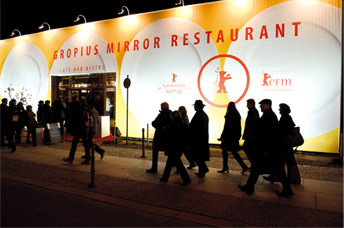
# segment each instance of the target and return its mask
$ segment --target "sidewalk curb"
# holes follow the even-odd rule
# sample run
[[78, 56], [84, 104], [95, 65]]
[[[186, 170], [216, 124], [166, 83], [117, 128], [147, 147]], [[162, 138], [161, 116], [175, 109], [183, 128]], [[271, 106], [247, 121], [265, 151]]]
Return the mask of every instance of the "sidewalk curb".
[[96, 193], [83, 190], [45, 182], [28, 178], [5, 173], [1, 173], [1, 177], [6, 179], [31, 185], [55, 191], [66, 193], [72, 195], [77, 196], [110, 204], [124, 207], [139, 210], [145, 212], [159, 215], [173, 218], [181, 220], [200, 224], [215, 227], [252, 227], [252, 225], [221, 219], [211, 217], [188, 212], [185, 212], [152, 205], [108, 196]]

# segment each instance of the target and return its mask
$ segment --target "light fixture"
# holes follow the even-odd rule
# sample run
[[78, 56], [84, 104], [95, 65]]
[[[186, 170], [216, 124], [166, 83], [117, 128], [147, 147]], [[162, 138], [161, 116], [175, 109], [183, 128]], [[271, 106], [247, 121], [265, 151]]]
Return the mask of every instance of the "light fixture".
[[47, 25], [49, 30], [51, 29], [49, 24], [46, 22], [44, 22], [37, 28], [42, 29], [44, 28], [44, 24], [46, 24]]
[[235, 0], [235, 4], [239, 7], [245, 7], [247, 5], [248, 1], [249, 0]]
[[184, 6], [184, 0], [176, 0], [175, 5], [180, 5]]
[[18, 35], [21, 36], [21, 32], [17, 29], [14, 29], [11, 34], [10, 36], [12, 36], [10, 37], [14, 36], [16, 31], [20, 34]]
[[75, 22], [79, 21], [80, 19], [81, 16], [84, 20], [86, 24], [87, 23], [86, 18], [81, 14], [80, 13], [74, 21]]
[[129, 16], [130, 14], [128, 7], [124, 6], [122, 6], [120, 10], [118, 12], [119, 16], [120, 15], [124, 13], [124, 9], [126, 9], [128, 13]]

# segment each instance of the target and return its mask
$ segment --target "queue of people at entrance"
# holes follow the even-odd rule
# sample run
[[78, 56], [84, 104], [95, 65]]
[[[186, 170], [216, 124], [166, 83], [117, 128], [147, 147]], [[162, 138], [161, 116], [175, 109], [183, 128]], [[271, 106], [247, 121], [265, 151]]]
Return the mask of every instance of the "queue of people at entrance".
[[[8, 99], [3, 97], [0, 112], [1, 110], [1, 147], [8, 146], [11, 150], [12, 153], [16, 151], [16, 144], [22, 143], [21, 138], [21, 134], [25, 125], [27, 128], [27, 144], [37, 145], [36, 128], [39, 127], [44, 127], [44, 132], [43, 136], [44, 144], [48, 145], [51, 144], [49, 132], [47, 124], [58, 123], [60, 124], [60, 128], [61, 140], [64, 141], [64, 127], [66, 127], [66, 131], [72, 135], [73, 135], [73, 142], [68, 162], [72, 162], [73, 156], [71, 155], [75, 152], [79, 139], [82, 138], [85, 149], [85, 162], [82, 164], [90, 164], [89, 151], [93, 144], [92, 139], [97, 131], [99, 122], [99, 114], [95, 107], [96, 107], [97, 99], [93, 99], [83, 100], [80, 102], [77, 96], [73, 96], [71, 102], [67, 99], [64, 101], [62, 97], [54, 101], [50, 107], [50, 100], [38, 102], [37, 116], [32, 110], [32, 106], [28, 105], [25, 110], [21, 101], [16, 105], [16, 100], [13, 98], [7, 106]], [[80, 123], [85, 120], [84, 112], [90, 113], [92, 123], [89, 123], [89, 126], [84, 127]], [[95, 151], [101, 155], [101, 160], [104, 156], [104, 150], [95, 144]], [[8, 143], [4, 142], [6, 137]], [[15, 140], [12, 139], [15, 134]], [[30, 136], [32, 137], [32, 141], [30, 140]], [[87, 134], [83, 134], [85, 131]]]
[[[241, 117], [234, 102], [229, 102], [225, 116], [225, 123], [222, 133], [218, 139], [221, 143], [223, 159], [223, 168], [217, 173], [228, 173], [229, 169], [228, 164], [228, 150], [232, 153], [234, 157], [241, 167], [243, 174], [250, 169], [250, 174], [246, 184], [237, 186], [242, 190], [248, 194], [253, 194], [256, 181], [261, 174], [270, 174], [270, 176], [264, 178], [270, 182], [279, 181], [283, 187], [283, 191], [276, 194], [282, 197], [289, 197], [293, 196], [293, 192], [290, 186], [291, 183], [300, 184], [300, 175], [296, 163], [294, 155], [293, 147], [287, 143], [286, 136], [292, 133], [295, 125], [290, 115], [290, 107], [286, 104], [279, 104], [281, 117], [279, 121], [276, 115], [271, 108], [273, 102], [269, 99], [264, 99], [259, 102], [262, 113], [261, 118], [255, 106], [255, 100], [250, 98], [247, 102], [248, 113], [245, 126], [242, 137], [244, 141], [243, 148], [246, 155], [251, 164], [250, 168], [244, 163], [238, 152], [240, 150], [239, 141], [241, 137]], [[188, 170], [198, 166], [198, 172], [194, 173], [200, 178], [203, 178], [209, 170], [205, 162], [210, 160], [209, 139], [209, 119], [207, 115], [203, 110], [205, 106], [201, 100], [196, 100], [193, 106], [196, 112], [190, 123], [187, 114], [186, 109], [183, 105], [176, 111], [171, 111], [167, 102], [162, 102], [160, 112], [152, 123], [155, 130], [153, 141], [152, 168], [145, 171], [149, 173], [157, 173], [159, 151], [165, 151], [165, 155], [168, 157], [161, 181], [167, 183], [173, 166], [177, 168], [176, 173], [180, 173], [183, 181], [181, 185], [186, 186], [192, 182], [181, 160], [182, 153], [184, 154], [189, 163]], [[287, 163], [288, 175], [286, 173], [284, 167]]]

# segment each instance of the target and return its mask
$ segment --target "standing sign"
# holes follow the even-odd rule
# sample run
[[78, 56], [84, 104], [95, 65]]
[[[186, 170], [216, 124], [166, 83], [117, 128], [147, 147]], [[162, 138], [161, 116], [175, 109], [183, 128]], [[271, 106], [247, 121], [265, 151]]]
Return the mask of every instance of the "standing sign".
[[54, 142], [61, 141], [60, 124], [58, 123], [49, 123], [51, 124], [47, 124], [47, 128], [49, 131], [50, 138], [51, 142]]

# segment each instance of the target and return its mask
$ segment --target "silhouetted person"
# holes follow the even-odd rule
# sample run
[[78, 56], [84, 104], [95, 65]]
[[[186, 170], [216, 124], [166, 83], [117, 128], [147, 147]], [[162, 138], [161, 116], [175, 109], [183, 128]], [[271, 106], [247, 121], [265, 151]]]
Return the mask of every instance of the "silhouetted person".
[[60, 124], [60, 128], [61, 138], [63, 142], [64, 140], [64, 123], [66, 116], [66, 112], [67, 106], [65, 102], [64, 102], [62, 97], [59, 97], [59, 99], [55, 100], [52, 105], [52, 109], [53, 113], [54, 121], [59, 123]]
[[[185, 107], [184, 106], [180, 106], [178, 110], [181, 114], [182, 115], [182, 119], [188, 130], [190, 124], [188, 114], [187, 116], [187, 111]], [[187, 146], [183, 152], [185, 156], [189, 163], [188, 169], [193, 169], [191, 168], [196, 167], [196, 164], [195, 164], [188, 148]]]
[[16, 101], [15, 99], [11, 99], [8, 109], [8, 118], [9, 126], [7, 138], [8, 142], [8, 147], [12, 149], [11, 151], [12, 153], [15, 152], [16, 148], [14, 141], [13, 136], [17, 127], [19, 119], [19, 112], [17, 109], [16, 105]]
[[90, 164], [90, 151], [88, 139], [89, 127], [85, 126], [84, 113], [88, 108], [86, 102], [80, 103], [77, 97], [75, 96], [71, 105], [71, 133], [73, 136], [72, 145], [69, 153], [69, 157], [67, 158], [63, 158], [63, 161], [70, 163], [73, 163], [75, 156], [75, 154], [79, 140], [82, 139], [82, 141], [85, 151], [85, 161], [82, 162], [82, 164]]
[[196, 100], [194, 106], [196, 112], [190, 123], [189, 133], [190, 143], [189, 141], [190, 152], [194, 160], [199, 168], [199, 171], [195, 174], [200, 178], [204, 177], [209, 170], [205, 162], [210, 160], [209, 139], [209, 119], [207, 115], [203, 110], [204, 106], [205, 106], [201, 100]]
[[5, 137], [6, 135], [6, 139], [9, 129], [9, 121], [8, 104], [8, 100], [7, 98], [3, 98], [0, 107], [0, 115], [1, 119], [0, 126], [1, 146], [2, 147], [7, 146], [9, 145], [5, 143]]
[[242, 173], [246, 172], [248, 169], [247, 165], [243, 161], [238, 152], [240, 149], [239, 144], [239, 140], [241, 136], [241, 117], [236, 107], [234, 102], [230, 102], [228, 105], [227, 110], [225, 117], [225, 123], [223, 131], [220, 138], [217, 140], [221, 141], [221, 146], [223, 158], [223, 169], [217, 172], [222, 173], [227, 172], [227, 174], [229, 170], [228, 163], [228, 155], [227, 151], [231, 151], [232, 154], [243, 170]]
[[179, 111], [175, 111], [171, 113], [172, 121], [166, 132], [166, 147], [165, 154], [168, 158], [166, 164], [162, 178], [160, 180], [163, 182], [167, 182], [169, 178], [172, 167], [175, 166], [179, 172], [183, 180], [182, 186], [185, 186], [191, 183], [191, 180], [180, 158], [183, 152], [186, 148], [186, 127], [182, 119], [181, 113]]
[[259, 113], [255, 106], [255, 100], [253, 99], [248, 99], [247, 102], [248, 114], [246, 118], [244, 131], [242, 139], [246, 141], [244, 141], [243, 148], [245, 152], [245, 153], [252, 165], [253, 159], [253, 154], [255, 150], [254, 140], [253, 139], [255, 135], [256, 132], [259, 119]]
[[[279, 112], [280, 110], [281, 117], [278, 123], [277, 131], [279, 148], [283, 152], [284, 159], [287, 165], [287, 170], [289, 182], [295, 184], [300, 184], [301, 182], [300, 174], [297, 165], [294, 154], [293, 147], [287, 143], [286, 138], [290, 133], [291, 135], [295, 125], [293, 121], [291, 116], [289, 115], [291, 111], [289, 106], [283, 103], [279, 105], [280, 107]], [[274, 173], [269, 176], [263, 178], [271, 183], [278, 182], [278, 178]]]
[[166, 137], [166, 131], [171, 121], [171, 110], [169, 109], [169, 105], [167, 102], [163, 102], [162, 104], [161, 102], [161, 110], [159, 114], [156, 118], [152, 123], [152, 126], [156, 129], [155, 132], [153, 140], [153, 144], [152, 149], [153, 149], [152, 156], [152, 168], [148, 170], [146, 170], [146, 172], [151, 173], [155, 173], [157, 172], [158, 162], [158, 155], [159, 151], [165, 151]]
[[49, 129], [47, 128], [47, 124], [55, 123], [54, 122], [52, 108], [50, 105], [50, 101], [48, 100], [46, 100], [44, 105], [43, 108], [43, 112], [41, 122], [42, 126], [45, 128], [44, 131], [44, 144], [51, 144], [50, 136], [49, 133]]
[[251, 172], [246, 184], [247, 185], [242, 186], [242, 185], [237, 186], [248, 194], [253, 194], [254, 190], [254, 186], [257, 181], [260, 174], [267, 173], [272, 173], [276, 174], [281, 183], [283, 187], [283, 191], [276, 194], [282, 197], [287, 197], [294, 196], [284, 169], [284, 164], [283, 155], [281, 151], [278, 147], [278, 141], [277, 130], [278, 120], [276, 114], [272, 111], [271, 106], [272, 102], [268, 99], [264, 99], [259, 103], [263, 114], [259, 121], [257, 129], [257, 134], [255, 138], [255, 142], [257, 146], [257, 151], [255, 155], [254, 161], [251, 168]]
[[15, 142], [18, 144], [22, 143], [21, 137], [21, 133], [25, 125], [26, 111], [24, 108], [23, 103], [24, 102], [19, 102], [17, 105], [17, 109], [19, 113], [19, 119], [17, 123], [16, 131], [15, 136]]
[[43, 113], [44, 107], [43, 109], [44, 103], [44, 101], [40, 100], [38, 105], [37, 114], [37, 120], [40, 125], [42, 125], [42, 119]]
[[32, 135], [32, 140], [33, 146], [35, 146], [37, 145], [36, 138], [36, 123], [35, 116], [36, 116], [34, 112], [32, 112], [32, 106], [30, 105], [27, 106], [26, 117], [27, 135], [26, 145], [31, 143], [30, 139], [30, 135]]
[[98, 144], [93, 143], [93, 138], [97, 131], [99, 126], [99, 114], [97, 110], [95, 109], [94, 104], [94, 99], [90, 98], [87, 97], [88, 100], [87, 103], [89, 106], [89, 110], [93, 117], [93, 123], [91, 127], [89, 128], [88, 139], [90, 151], [92, 148], [94, 144], [95, 148], [95, 151], [101, 155], [101, 159], [103, 159], [105, 151], [97, 145]]
[[104, 110], [103, 99], [100, 93], [98, 92], [97, 91], [94, 95], [94, 100], [95, 98], [94, 103], [95, 103], [94, 106], [98, 112], [101, 117], [104, 114], [103, 111]]
[[65, 120], [66, 134], [70, 133], [71, 131], [71, 115], [72, 117], [71, 112], [71, 107], [73, 102], [71, 101], [73, 100], [68, 97], [65, 97], [66, 110], [65, 111]]

